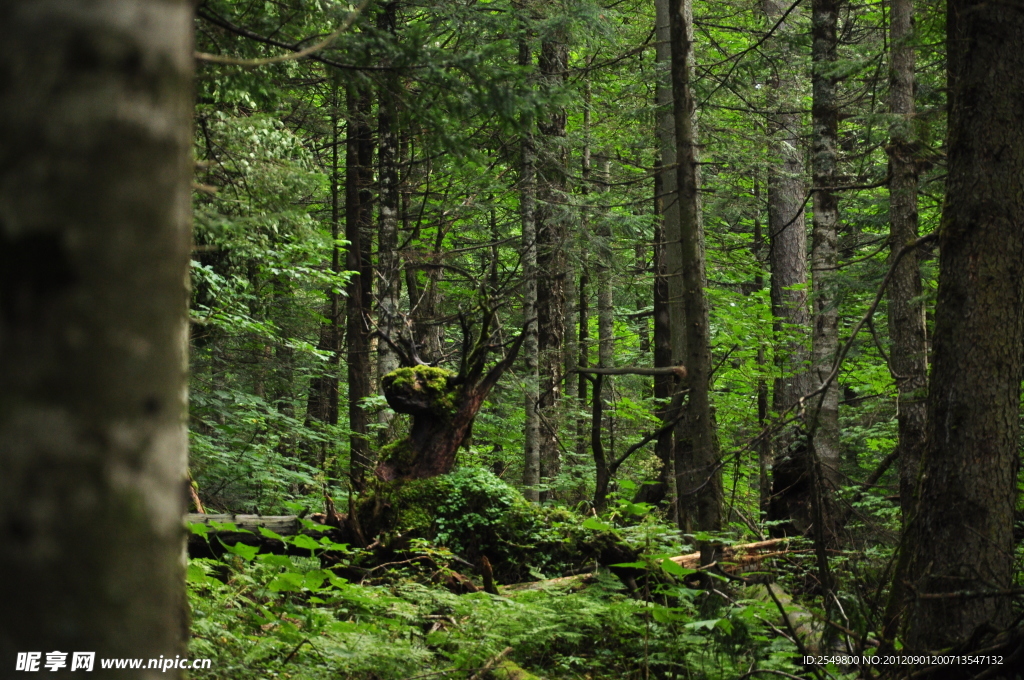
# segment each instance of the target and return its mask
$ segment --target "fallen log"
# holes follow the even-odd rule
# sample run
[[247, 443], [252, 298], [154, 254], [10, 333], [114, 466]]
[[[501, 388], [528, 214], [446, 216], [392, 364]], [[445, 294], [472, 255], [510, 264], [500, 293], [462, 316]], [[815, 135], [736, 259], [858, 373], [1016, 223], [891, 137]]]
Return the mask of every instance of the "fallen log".
[[[345, 532], [325, 524], [324, 530], [306, 528], [301, 518], [295, 515], [279, 516], [266, 516], [246, 514], [210, 514], [188, 513], [185, 518], [186, 527], [195, 524], [205, 525], [207, 538], [190, 530], [188, 537], [188, 553], [190, 557], [218, 558], [226, 552], [225, 547], [240, 544], [257, 547], [264, 553], [310, 556], [310, 548], [299, 548], [263, 534], [260, 529], [266, 529], [280, 536], [306, 535], [318, 541], [325, 536], [338, 543], [347, 543]], [[236, 529], [217, 528], [223, 524], [232, 524]]]
[[[719, 547], [716, 565], [723, 573], [733, 576], [758, 570], [765, 559], [780, 556], [789, 552], [785, 550], [765, 551], [787, 542], [788, 538], [783, 537], [753, 543]], [[673, 562], [687, 569], [700, 569], [700, 551], [670, 558]]]

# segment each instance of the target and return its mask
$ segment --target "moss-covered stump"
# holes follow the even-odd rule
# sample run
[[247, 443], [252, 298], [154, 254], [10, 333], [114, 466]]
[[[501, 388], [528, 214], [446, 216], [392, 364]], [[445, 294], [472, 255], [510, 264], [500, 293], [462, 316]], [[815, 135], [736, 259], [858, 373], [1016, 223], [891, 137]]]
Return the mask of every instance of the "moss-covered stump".
[[397, 412], [412, 415], [413, 421], [409, 435], [384, 447], [376, 474], [383, 481], [426, 478], [449, 472], [454, 465], [456, 452], [468, 434], [479, 405], [468, 399], [464, 384], [459, 383], [455, 374], [445, 369], [427, 366], [399, 368], [381, 378], [384, 395], [389, 405]]
[[362, 533], [369, 540], [376, 540], [384, 551], [405, 550], [413, 538], [421, 538], [446, 547], [462, 558], [479, 567], [481, 557], [487, 557], [492, 566], [495, 579], [502, 584], [536, 579], [538, 574], [559, 574], [570, 566], [580, 564], [592, 556], [592, 549], [587, 542], [588, 532], [582, 529], [580, 518], [565, 510], [540, 508], [526, 501], [519, 492], [487, 470], [476, 468], [461, 468], [449, 474], [429, 478], [383, 483], [359, 501], [356, 510]]
[[459, 400], [459, 388], [453, 382], [456, 376], [452, 372], [442, 368], [426, 366], [400, 368], [382, 377], [382, 385], [385, 397], [388, 403], [396, 412], [410, 414], [414, 416], [430, 416], [442, 419], [451, 419]]
[[[490, 391], [514, 360], [526, 336], [524, 332], [510, 343], [501, 344], [493, 327], [496, 317], [494, 309], [485, 309], [480, 331], [475, 341], [471, 341], [470, 324], [464, 323], [464, 352], [459, 373], [425, 365], [410, 366], [410, 356], [402, 360], [407, 365], [384, 376], [382, 382], [385, 398], [395, 411], [412, 415], [413, 424], [408, 437], [392, 446], [376, 469], [376, 476], [382, 481], [423, 479], [448, 473], [453, 469], [457, 451], [469, 435], [474, 418]], [[486, 371], [487, 355], [496, 348], [507, 348], [506, 355]]]

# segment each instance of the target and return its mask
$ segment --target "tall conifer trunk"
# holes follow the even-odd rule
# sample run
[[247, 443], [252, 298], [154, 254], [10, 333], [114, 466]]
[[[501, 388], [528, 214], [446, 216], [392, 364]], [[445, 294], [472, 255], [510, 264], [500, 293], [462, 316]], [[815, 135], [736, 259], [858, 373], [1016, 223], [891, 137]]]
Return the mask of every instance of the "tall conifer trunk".
[[[402, 329], [399, 317], [401, 287], [401, 261], [398, 251], [398, 232], [400, 199], [398, 163], [399, 159], [397, 95], [399, 80], [393, 69], [383, 77], [379, 92], [378, 107], [378, 240], [376, 313], [378, 330], [397, 343]], [[400, 366], [398, 357], [387, 342], [379, 342], [378, 346], [377, 381]], [[397, 18], [397, 2], [388, 2], [382, 6], [378, 19], [378, 28], [394, 37]], [[382, 425], [390, 425], [392, 412], [383, 408], [378, 415]], [[389, 428], [383, 428], [380, 432], [382, 443], [390, 439]]]
[[368, 435], [368, 414], [360, 401], [371, 394], [370, 336], [369, 315], [372, 303], [372, 266], [370, 254], [370, 214], [371, 210], [369, 186], [372, 181], [372, 142], [366, 118], [369, 110], [369, 96], [356, 85], [349, 85], [347, 97], [346, 176], [346, 240], [350, 241], [346, 256], [346, 269], [358, 273], [350, 279], [346, 308], [346, 328], [348, 341], [347, 364], [348, 405], [350, 436], [350, 482], [354, 489], [363, 490], [371, 463]]
[[[529, 500], [536, 502], [540, 500], [539, 486], [541, 479], [541, 442], [539, 400], [538, 292], [537, 269], [536, 193], [536, 163], [533, 131], [527, 131], [521, 141], [521, 167], [519, 191], [522, 238], [521, 246], [523, 273], [523, 313], [525, 328], [523, 351], [526, 373], [524, 382], [525, 392], [524, 472], [523, 476], [524, 496]], [[528, 66], [532, 61], [530, 48], [524, 39], [519, 46], [519, 66]], [[532, 121], [527, 121], [527, 125], [532, 127]]]
[[[539, 395], [541, 481], [550, 484], [559, 473], [561, 460], [558, 432], [559, 416], [557, 411], [562, 395], [563, 346], [566, 318], [565, 280], [567, 271], [566, 250], [567, 235], [565, 203], [567, 161], [566, 128], [567, 115], [564, 108], [555, 106], [550, 109], [539, 125], [542, 140], [539, 146], [536, 217], [537, 267], [537, 302], [539, 369], [540, 380]], [[560, 30], [542, 42], [539, 60], [539, 72], [547, 90], [553, 93], [560, 89], [566, 78], [568, 66], [568, 45], [566, 36]]]
[[[772, 72], [768, 81], [768, 98], [769, 118], [768, 215], [769, 263], [771, 275], [770, 293], [775, 332], [782, 337], [797, 336], [793, 341], [779, 343], [776, 356], [776, 365], [779, 371], [773, 388], [773, 409], [781, 412], [793, 406], [809, 389], [807, 366], [808, 355], [804, 336], [809, 335], [810, 323], [807, 290], [807, 239], [804, 215], [805, 187], [803, 155], [801, 148], [801, 117], [797, 95], [800, 85], [797, 76], [787, 63], [787, 56], [776, 37], [768, 45], [773, 58]], [[775, 0], [763, 0], [762, 6], [771, 26], [780, 21], [788, 4]], [[791, 32], [786, 21], [776, 29], [779, 36], [785, 37]]]
[[[659, 290], [664, 294], [664, 306], [661, 311], [664, 336], [661, 341], [667, 344], [669, 366], [684, 364], [683, 340], [684, 314], [682, 302], [682, 264], [679, 219], [679, 200], [677, 188], [675, 129], [671, 76], [672, 46], [670, 20], [669, 16], [671, 0], [655, 0], [656, 20], [656, 85], [655, 96], [658, 109], [656, 120], [660, 167], [655, 182], [655, 201], [659, 211], [662, 243], [661, 262], [662, 274], [656, 285], [656, 298]], [[679, 520], [676, 488], [679, 480], [675, 475], [675, 440], [679, 438], [684, 426], [681, 421], [672, 434], [661, 437], [658, 444], [662, 457], [662, 477], [669, 485], [664, 492], [672, 499], [670, 511], [675, 520]], [[666, 412], [662, 417], [666, 419], [675, 415]], [[658, 311], [656, 307], [656, 336], [658, 327]]]
[[[897, 265], [888, 286], [889, 306], [888, 322], [891, 341], [891, 367], [898, 389], [899, 459], [900, 498], [904, 517], [910, 516], [921, 448], [925, 436], [927, 373], [926, 330], [918, 256], [915, 252], [906, 254]], [[914, 153], [914, 89], [913, 0], [891, 0], [890, 16], [890, 111], [893, 117], [890, 127], [889, 161], [890, 227], [890, 257], [895, 257], [905, 244], [918, 236], [917, 190], [918, 176]]]
[[672, 85], [676, 148], [680, 238], [683, 313], [686, 320], [683, 330], [685, 354], [683, 363], [688, 371], [689, 392], [682, 438], [676, 445], [676, 468], [681, 525], [686, 529], [713, 531], [721, 528], [722, 488], [718, 440], [710, 402], [711, 361], [708, 310], [704, 290], [706, 282], [703, 235], [699, 191], [700, 185], [694, 100], [691, 83], [694, 67], [692, 9], [690, 0], [672, 0], [670, 7]]
[[[818, 388], [831, 372], [838, 347], [838, 313], [836, 295], [837, 242], [839, 214], [836, 188], [838, 175], [838, 125], [839, 119], [835, 65], [837, 58], [837, 26], [840, 0], [812, 0], [812, 127], [813, 220], [811, 264], [813, 293], [812, 388]], [[834, 380], [821, 398], [813, 398], [812, 417], [817, 421], [811, 426], [814, 431], [813, 448], [826, 479], [835, 487], [839, 479], [839, 437], [838, 406], [839, 384]]]
[[947, 4], [949, 113], [948, 168], [945, 203], [939, 233], [940, 267], [926, 427], [917, 500], [903, 547], [909, 563], [896, 582], [908, 584], [907, 643], [913, 650], [936, 650], [962, 643], [987, 629], [998, 630], [1012, 623], [1011, 595], [1015, 562], [1013, 529], [1019, 450], [1019, 414], [1024, 336], [1024, 126], [1024, 14], [1018, 4], [952, 0]]

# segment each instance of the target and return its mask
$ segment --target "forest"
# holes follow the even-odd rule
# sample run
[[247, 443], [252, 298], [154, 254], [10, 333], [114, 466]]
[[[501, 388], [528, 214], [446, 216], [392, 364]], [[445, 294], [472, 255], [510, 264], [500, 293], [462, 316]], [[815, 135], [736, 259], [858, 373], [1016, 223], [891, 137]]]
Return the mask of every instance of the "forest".
[[[12, 590], [0, 638], [5, 673], [83, 671], [59, 655], [95, 652], [97, 677], [228, 679], [680, 680], [685, 679], [1024, 678], [1024, 505], [1020, 467], [1024, 338], [1024, 0], [360, 0], [98, 0], [87, 2], [11, 1], [0, 6], [0, 574]], [[171, 662], [160, 673], [106, 663], [128, 657]]]

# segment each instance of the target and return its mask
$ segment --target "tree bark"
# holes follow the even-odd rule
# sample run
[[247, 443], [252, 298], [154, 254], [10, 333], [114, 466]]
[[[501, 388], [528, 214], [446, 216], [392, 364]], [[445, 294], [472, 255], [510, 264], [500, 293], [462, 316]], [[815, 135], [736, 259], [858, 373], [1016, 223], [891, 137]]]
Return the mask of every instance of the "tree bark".
[[[520, 180], [520, 216], [522, 228], [522, 261], [524, 281], [523, 310], [525, 339], [523, 345], [525, 372], [525, 395], [524, 472], [523, 476], [524, 496], [534, 502], [540, 501], [541, 461], [540, 447], [539, 388], [538, 303], [536, 211], [536, 182], [535, 157], [533, 135], [526, 132], [521, 142], [522, 165]], [[531, 63], [531, 53], [527, 43], [521, 42], [519, 49], [519, 66], [525, 66]]]
[[371, 208], [369, 186], [373, 179], [369, 164], [372, 160], [372, 141], [366, 119], [369, 107], [369, 97], [355, 85], [349, 85], [347, 96], [348, 117], [346, 143], [346, 238], [350, 243], [346, 255], [346, 269], [358, 273], [350, 279], [347, 289], [346, 319], [346, 332], [348, 340], [347, 371], [350, 460], [350, 483], [354, 489], [361, 490], [365, 487], [366, 472], [370, 469], [371, 459], [368, 437], [368, 415], [360, 401], [371, 394], [370, 341], [369, 314], [372, 302], [372, 272], [369, 225]]
[[[925, 437], [927, 374], [926, 326], [918, 254], [909, 252], [897, 265], [888, 287], [889, 302], [888, 321], [891, 344], [891, 368], [898, 389], [899, 467], [899, 482], [901, 505], [904, 517], [910, 516], [919, 466], [920, 449]], [[915, 161], [913, 126], [914, 96], [913, 0], [892, 0], [890, 14], [890, 110], [893, 119], [890, 128], [889, 160], [890, 228], [890, 257], [895, 257], [904, 244], [918, 238], [918, 216], [917, 205], [918, 173]]]
[[[813, 222], [811, 260], [813, 297], [812, 370], [812, 389], [820, 386], [831, 372], [838, 346], [838, 313], [835, 289], [836, 285], [837, 247], [839, 213], [837, 195], [833, 188], [837, 185], [838, 139], [839, 112], [836, 93], [837, 81], [834, 72], [837, 56], [837, 26], [840, 0], [812, 0], [812, 7], [812, 127]], [[834, 380], [820, 400], [816, 396], [812, 411], [813, 451], [821, 465], [826, 480], [834, 487], [838, 484], [840, 462], [838, 408], [839, 383]]]
[[[939, 233], [940, 269], [933, 344], [934, 358], [927, 402], [927, 433], [916, 507], [906, 531], [905, 548], [910, 563], [903, 577], [912, 596], [906, 619], [908, 646], [913, 649], [938, 649], [965, 642], [983, 625], [998, 629], [1009, 624], [1013, 616], [1009, 594], [1014, 568], [1013, 516], [1015, 505], [1019, 439], [1019, 403], [1024, 335], [1024, 127], [1024, 15], [1018, 5], [951, 0], [947, 8], [949, 108], [948, 173], [945, 204]], [[1004, 591], [1000, 596], [966, 598], [957, 596], [930, 598], [924, 596], [965, 591]]]
[[[658, 227], [660, 238], [656, 235], [656, 268], [660, 268], [655, 283], [655, 366], [679, 364], [684, 361], [682, 338], [683, 321], [679, 208], [677, 186], [675, 132], [671, 77], [671, 35], [669, 15], [670, 0], [655, 0], [656, 70], [657, 77], [655, 95], [657, 108], [656, 129], [659, 152], [659, 169], [655, 178], [655, 207], [659, 216]], [[664, 492], [669, 501], [671, 517], [678, 523], [677, 480], [675, 475], [674, 432], [661, 436], [656, 446], [662, 461], [660, 476], [667, 485]], [[656, 381], [655, 392], [663, 391], [667, 383]], [[660, 416], [666, 420], [671, 415], [666, 412]], [[659, 295], [664, 297], [659, 307]]]
[[[376, 314], [378, 330], [396, 341], [402, 328], [399, 318], [401, 287], [401, 262], [398, 251], [399, 181], [398, 167], [399, 155], [397, 127], [397, 92], [400, 82], [393, 69], [382, 80], [378, 95], [378, 232], [377, 265], [378, 286], [376, 292]], [[399, 367], [398, 357], [387, 343], [379, 343], [377, 369], [378, 380]], [[394, 37], [397, 18], [397, 2], [388, 2], [382, 6], [378, 19], [378, 29]], [[388, 441], [392, 413], [383, 408], [378, 415], [380, 424], [384, 426], [380, 432], [381, 442]]]
[[[805, 192], [803, 155], [801, 149], [801, 117], [797, 95], [801, 87], [797, 75], [786, 63], [788, 56], [778, 43], [783, 42], [777, 38], [770, 41], [769, 50], [773, 57], [771, 75], [767, 83], [769, 116], [768, 219], [769, 263], [771, 274], [770, 292], [775, 333], [781, 338], [793, 338], [779, 342], [776, 352], [776, 365], [779, 372], [774, 382], [773, 393], [773, 407], [778, 413], [787, 410], [811, 389], [807, 370], [808, 352], [803, 338], [809, 335], [810, 323], [807, 289], [807, 239], [804, 215]], [[773, 25], [781, 20], [787, 3], [776, 0], [763, 0], [763, 8], [769, 23]], [[778, 35], [784, 38], [791, 32], [788, 23], [782, 22], [776, 30]]]
[[[660, 218], [655, 222], [653, 263], [655, 276], [653, 288], [653, 365], [657, 368], [672, 366], [671, 329], [669, 315], [667, 270], [665, 261], [664, 208], [662, 173], [658, 173], [655, 178], [655, 213]], [[655, 452], [661, 464], [656, 484], [642, 486], [633, 502], [645, 502], [655, 504], [666, 502], [670, 518], [674, 523], [678, 521], [675, 491], [675, 475], [672, 431], [668, 430], [656, 438]], [[672, 376], [662, 376], [654, 377], [654, 396], [664, 404], [656, 413], [663, 424], [676, 415], [671, 413], [668, 402], [674, 391]]]
[[[186, 362], [190, 195], [192, 171], [192, 4], [183, 0], [98, 0], [88, 3], [13, 0], [0, 6], [0, 125], [4, 138], [0, 153], [0, 466], [0, 576], [7, 585], [4, 609], [12, 613], [0, 621], [0, 658], [12, 674], [17, 652], [67, 652], [90, 651], [98, 657], [171, 657], [185, 653], [186, 618], [181, 520], [186, 501]], [[95, 662], [94, 677], [115, 678]], [[174, 670], [160, 677], [182, 677]]]
[[684, 438], [676, 443], [676, 467], [681, 526], [712, 532], [721, 526], [722, 487], [717, 433], [713, 419], [710, 398], [711, 362], [708, 310], [704, 292], [706, 280], [699, 190], [700, 186], [694, 99], [691, 84], [694, 65], [692, 11], [690, 0], [672, 0], [670, 16], [672, 54], [671, 67], [674, 106], [678, 197], [680, 220], [680, 242], [685, 326], [683, 330], [686, 368], [689, 373], [690, 388], [683, 430]]
[[[560, 471], [561, 459], [558, 432], [559, 416], [557, 410], [561, 400], [563, 359], [561, 355], [564, 340], [566, 311], [565, 280], [567, 271], [566, 244], [568, 234], [564, 212], [567, 162], [566, 127], [567, 114], [564, 107], [553, 106], [539, 124], [542, 141], [539, 147], [536, 217], [536, 228], [538, 285], [537, 302], [539, 367], [540, 378], [538, 408], [540, 420], [540, 439], [541, 481], [546, 484], [552, 483]], [[541, 77], [548, 92], [555, 94], [565, 82], [568, 65], [568, 44], [566, 36], [559, 32], [542, 41], [538, 65]], [[548, 496], [547, 492], [542, 492], [542, 498]]]
[[[595, 232], [593, 265], [597, 286], [598, 340], [598, 366], [602, 368], [615, 368], [613, 271], [611, 265], [613, 258], [611, 222], [608, 215], [598, 215]], [[614, 399], [612, 373], [606, 373], [599, 393], [595, 391], [595, 397], [604, 401], [605, 408], [609, 407]], [[602, 154], [598, 156], [600, 166], [600, 189], [603, 194], [608, 190], [610, 171], [610, 160], [607, 155]], [[610, 414], [605, 423], [597, 423], [608, 432], [612, 443], [610, 454], [614, 456], [614, 417]]]

